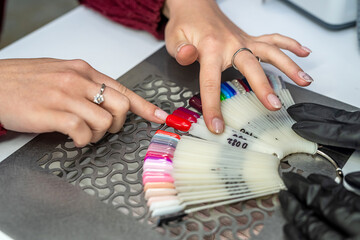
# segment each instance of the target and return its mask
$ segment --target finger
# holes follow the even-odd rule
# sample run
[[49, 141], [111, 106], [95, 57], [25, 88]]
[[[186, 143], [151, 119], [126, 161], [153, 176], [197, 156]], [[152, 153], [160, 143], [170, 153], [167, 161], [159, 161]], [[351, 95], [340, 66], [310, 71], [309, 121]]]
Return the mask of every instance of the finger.
[[221, 86], [221, 63], [217, 62], [215, 57], [208, 56], [202, 61], [200, 61], [200, 93], [202, 101], [202, 108], [203, 112], [204, 120], [209, 130], [214, 133], [218, 134], [224, 132], [224, 122], [223, 117], [221, 113], [220, 92]]
[[359, 124], [360, 120], [360, 111], [349, 112], [344, 110], [326, 106], [314, 103], [299, 103], [289, 107], [287, 110], [290, 116], [296, 121], [305, 121], [328, 122], [336, 122], [350, 124]]
[[84, 98], [80, 97], [76, 97], [64, 96], [61, 101], [57, 108], [58, 110], [67, 112], [71, 113], [75, 115], [81, 119], [86, 122], [86, 123], [92, 131], [92, 135], [91, 142], [96, 142], [100, 140], [112, 125], [113, 121], [113, 117], [110, 112], [107, 111], [103, 108], [91, 102]]
[[48, 91], [48, 95], [50, 96], [44, 104], [48, 108], [71, 113], [77, 116], [85, 121], [92, 131], [92, 137], [91, 142], [97, 142], [107, 131], [111, 126], [113, 121], [113, 117], [111, 113], [89, 100], [86, 96], [87, 91], [97, 88], [97, 84], [82, 78], [77, 78], [76, 81], [72, 81], [76, 86], [74, 90], [73, 85], [67, 85], [61, 90], [57, 89]]
[[292, 239], [300, 239], [296, 237], [299, 237], [302, 239], [344, 239], [344, 237], [341, 233], [341, 231], [337, 231], [337, 229], [333, 227], [333, 225], [329, 224], [321, 218], [317, 216], [313, 210], [306, 207], [305, 202], [301, 202], [297, 197], [287, 191], [282, 190], [279, 194], [279, 200], [281, 204], [283, 214], [287, 219], [290, 223], [290, 225], [286, 225], [286, 227], [292, 227], [292, 229], [299, 229], [295, 232], [290, 232], [291, 229], [284, 229], [286, 235]]
[[[90, 79], [95, 82], [99, 84], [105, 83], [105, 85], [113, 89], [126, 96], [130, 102], [130, 111], [140, 116], [149, 121], [157, 123], [164, 123], [168, 114], [164, 111], [153, 104], [152, 104], [139, 96], [125, 87], [115, 80], [99, 72], [90, 66], [89, 64], [82, 60], [73, 60], [65, 62], [67, 65], [73, 68], [85, 79]], [[121, 115], [115, 115], [116, 121], [109, 131], [113, 132], [116, 131], [120, 125], [122, 126], [125, 119], [121, 119]], [[116, 107], [109, 110], [112, 112], [120, 112], [124, 105], [120, 106], [115, 103]], [[124, 103], [126, 101], [123, 97], [120, 102]], [[91, 94], [91, 97], [95, 95], [100, 88], [96, 92]], [[73, 81], [70, 82], [73, 84]]]
[[267, 35], [263, 35], [259, 37], [256, 37], [257, 41], [265, 42], [276, 46], [279, 48], [287, 50], [292, 52], [298, 56], [301, 57], [305, 57], [309, 55], [312, 51], [308, 48], [304, 46], [303, 46], [297, 41], [296, 40], [286, 36], [284, 36], [280, 34], [269, 34]]
[[[128, 98], [124, 95], [114, 89], [110, 87], [105, 85], [105, 87], [102, 95], [104, 100], [99, 106], [104, 109], [111, 114], [112, 118], [112, 122], [110, 128], [106, 129], [108, 132], [115, 133], [119, 131], [122, 127], [126, 119], [127, 112], [130, 110], [130, 102]], [[97, 83], [93, 82], [89, 82], [91, 86], [87, 88], [87, 99], [94, 102], [94, 99], [97, 94], [96, 92], [100, 93], [100, 89], [102, 88], [102, 84]]]
[[185, 43], [181, 43], [177, 48], [177, 52], [175, 56], [176, 61], [181, 65], [185, 66], [193, 63], [197, 60], [198, 56], [198, 52], [195, 46], [191, 44], [187, 43], [183, 42]]
[[[113, 89], [127, 97], [129, 101], [130, 107], [130, 111], [149, 121], [157, 123], [164, 123], [168, 115], [167, 113], [158, 107], [144, 99], [115, 80], [95, 70], [91, 74], [91, 79], [96, 82], [100, 84], [105, 83], [109, 87]], [[118, 106], [114, 106], [117, 108]]]
[[302, 121], [293, 124], [292, 128], [296, 133], [304, 138], [321, 144], [339, 147], [356, 149], [360, 149], [360, 124], [350, 124], [342, 123], [324, 122]]
[[196, 47], [192, 44], [188, 40], [184, 34], [184, 32], [180, 30], [171, 30], [176, 28], [167, 27], [165, 32], [166, 46], [167, 50], [170, 55], [174, 57], [179, 64], [184, 66], [189, 65], [193, 63], [197, 60], [198, 56], [198, 52]]
[[67, 135], [74, 140], [74, 144], [78, 147], [84, 146], [90, 142], [93, 136], [92, 131], [88, 125], [83, 119], [76, 115], [72, 113], [61, 111], [57, 111], [51, 110], [53, 111], [39, 111], [38, 114], [34, 115], [33, 119], [35, 125], [42, 126], [37, 132], [51, 132], [56, 131]]
[[275, 94], [261, 66], [257, 59], [254, 55], [247, 51], [240, 51], [235, 57], [234, 62], [236, 66], [239, 70], [245, 77], [248, 81], [257, 97], [267, 109], [272, 110], [279, 110], [282, 106], [281, 102]]
[[304, 237], [300, 230], [298, 230], [294, 224], [288, 223], [284, 225], [283, 230], [284, 233], [286, 237], [285, 239], [297, 240], [301, 240], [305, 239], [305, 235]]
[[314, 80], [306, 73], [289, 57], [279, 49], [277, 47], [262, 43], [256, 45], [256, 52], [261, 53], [260, 57], [264, 61], [270, 63], [279, 69], [283, 72], [298, 85], [305, 86], [309, 85]]
[[[328, 222], [329, 222], [331, 226], [334, 226], [342, 232], [350, 236], [358, 235], [360, 231], [357, 224], [359, 221], [359, 215], [357, 207], [353, 202], [358, 202], [358, 197], [355, 193], [350, 193], [340, 184], [335, 185], [333, 180], [326, 178], [314, 175], [310, 179], [306, 179], [298, 174], [290, 172], [283, 174], [282, 178], [289, 192], [290, 192], [295, 196], [294, 199], [298, 199], [302, 204], [314, 210], [318, 216], [320, 216]], [[328, 231], [330, 232], [332, 228], [328, 229], [324, 229], [323, 235]], [[307, 224], [300, 223], [300, 226], [306, 226]], [[313, 230], [308, 233], [314, 233], [317, 231]], [[322, 185], [326, 185], [325, 189]]]

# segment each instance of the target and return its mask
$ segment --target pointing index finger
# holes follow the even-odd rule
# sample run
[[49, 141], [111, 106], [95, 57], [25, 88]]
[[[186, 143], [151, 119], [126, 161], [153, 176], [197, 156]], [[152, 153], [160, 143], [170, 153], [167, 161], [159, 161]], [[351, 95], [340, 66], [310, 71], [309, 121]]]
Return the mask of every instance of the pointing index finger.
[[152, 122], [159, 123], [159, 124], [164, 123], [168, 114], [164, 111], [155, 105], [146, 100], [115, 80], [95, 70], [95, 73], [92, 78], [95, 82], [104, 83], [108, 86], [114, 89], [121, 94], [125, 96], [129, 99], [130, 105], [130, 111], [147, 120]]
[[202, 104], [203, 113], [205, 122], [210, 131], [218, 134], [223, 132], [224, 128], [224, 121], [221, 112], [220, 96], [221, 76], [221, 71], [220, 64], [215, 61], [211, 61], [211, 59], [218, 59], [210, 57], [205, 60], [200, 62], [200, 90], [201, 98], [203, 99]]

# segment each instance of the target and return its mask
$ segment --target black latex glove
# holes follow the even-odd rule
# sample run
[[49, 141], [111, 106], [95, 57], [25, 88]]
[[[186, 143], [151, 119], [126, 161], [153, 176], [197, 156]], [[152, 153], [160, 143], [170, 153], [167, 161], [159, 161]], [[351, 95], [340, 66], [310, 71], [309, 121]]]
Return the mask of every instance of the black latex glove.
[[290, 115], [297, 123], [293, 125], [293, 129], [296, 133], [305, 138], [317, 143], [339, 147], [358, 149], [360, 149], [360, 111], [350, 112], [317, 104], [309, 103], [300, 103], [289, 107], [287, 110]]
[[295, 173], [283, 173], [283, 179], [288, 191], [280, 191], [279, 198], [282, 208], [284, 217], [289, 221], [284, 227], [284, 232], [287, 238], [292, 240], [303, 239], [360, 239], [360, 196], [348, 191], [340, 184], [335, 183], [333, 179], [322, 175], [314, 174], [310, 175], [307, 179]]

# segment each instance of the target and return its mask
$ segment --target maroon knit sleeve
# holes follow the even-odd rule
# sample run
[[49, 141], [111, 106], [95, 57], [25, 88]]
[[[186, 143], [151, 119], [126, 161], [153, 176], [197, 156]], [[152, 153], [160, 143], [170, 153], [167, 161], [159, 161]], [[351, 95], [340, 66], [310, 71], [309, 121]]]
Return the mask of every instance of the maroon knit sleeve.
[[0, 34], [3, 26], [3, 24], [5, 12], [6, 1], [4, 0], [0, 0]]
[[167, 21], [166, 17], [162, 13], [162, 8], [165, 0], [79, 0], [80, 3], [92, 8], [111, 19], [126, 26], [133, 28], [147, 31], [152, 34], [159, 39], [164, 39], [164, 29]]
[[2, 125], [0, 123], [0, 136], [5, 135], [7, 131], [8, 130], [4, 129]]

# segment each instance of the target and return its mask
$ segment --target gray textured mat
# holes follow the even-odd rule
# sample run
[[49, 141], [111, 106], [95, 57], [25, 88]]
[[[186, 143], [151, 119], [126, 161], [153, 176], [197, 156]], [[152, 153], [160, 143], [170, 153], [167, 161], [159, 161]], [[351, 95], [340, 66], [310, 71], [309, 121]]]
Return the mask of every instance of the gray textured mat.
[[[152, 124], [130, 113], [123, 129], [119, 134], [108, 134], [99, 143], [79, 149], [74, 147], [73, 143], [67, 137], [57, 133], [41, 134], [0, 164], [0, 229], [15, 239], [159, 239], [163, 238], [170, 239], [281, 239], [283, 219], [280, 213], [276, 194], [260, 199], [252, 200], [199, 212], [188, 216], [183, 221], [173, 223], [168, 226], [155, 228], [157, 219], [150, 218], [142, 190], [142, 169], [143, 157], [152, 136], [158, 129], [167, 129], [165, 125]], [[181, 106], [187, 107], [187, 101], [198, 89], [198, 64], [187, 67], [181, 67], [162, 48], [119, 79], [123, 84], [132, 89], [140, 95], [169, 112]], [[334, 174], [332, 166], [320, 159], [309, 162], [309, 156], [289, 156], [287, 164], [283, 164], [282, 171], [321, 171], [329, 175]], [[296, 102], [309, 100], [347, 109], [355, 109], [352, 107], [294, 86], [288, 85]], [[232, 69], [223, 73], [223, 81], [240, 77], [239, 73]]]

